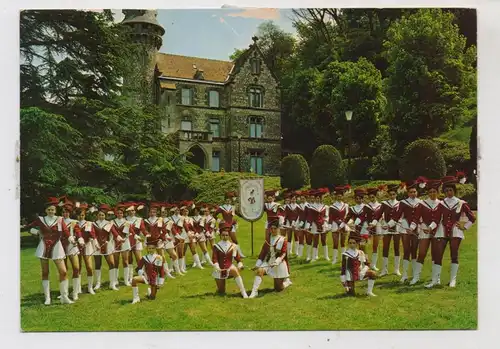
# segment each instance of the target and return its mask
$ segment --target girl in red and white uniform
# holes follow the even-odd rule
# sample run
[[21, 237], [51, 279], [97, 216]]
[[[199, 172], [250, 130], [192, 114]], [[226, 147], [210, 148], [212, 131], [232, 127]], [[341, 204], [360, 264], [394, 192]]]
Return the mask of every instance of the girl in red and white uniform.
[[386, 185], [389, 198], [388, 200], [382, 201], [381, 208], [375, 218], [375, 220], [379, 221], [382, 227], [383, 241], [383, 264], [380, 276], [384, 276], [388, 274], [388, 258], [391, 241], [393, 239], [394, 261], [394, 274], [401, 276], [400, 269], [400, 236], [398, 226], [398, 222], [401, 214], [400, 209], [400, 202], [396, 199], [400, 185], [394, 184]]
[[245, 256], [242, 252], [241, 248], [238, 244], [237, 235], [236, 237], [237, 227], [237, 222], [235, 218], [236, 214], [235, 211], [235, 207], [230, 203], [237, 198], [235, 192], [227, 192], [225, 195], [225, 203], [217, 208], [214, 215], [215, 219], [220, 213], [222, 216], [222, 220], [227, 224], [231, 224], [232, 228], [230, 234], [231, 239], [233, 243], [237, 245], [238, 252], [243, 259]]
[[297, 192], [292, 192], [287, 194], [289, 202], [287, 204], [285, 201], [284, 214], [284, 226], [286, 231], [286, 235], [289, 243], [287, 244], [288, 249], [287, 254], [290, 255], [292, 254], [292, 241], [294, 238], [295, 254], [298, 255], [298, 239], [297, 232], [298, 228], [299, 216], [300, 209], [297, 203]]
[[122, 204], [118, 204], [115, 209], [116, 218], [111, 220], [119, 236], [122, 236], [123, 242], [115, 241], [115, 251], [113, 257], [115, 265], [117, 271], [116, 280], [118, 285], [119, 281], [119, 268], [120, 256], [123, 264], [124, 278], [124, 283], [126, 286], [130, 286], [129, 269], [129, 265], [128, 263], [131, 244], [130, 246], [130, 235], [131, 233], [130, 224], [124, 217], [124, 207]]
[[77, 207], [75, 210], [79, 228], [84, 244], [80, 249], [79, 260], [79, 264], [82, 265], [82, 260], [85, 265], [87, 276], [87, 281], [88, 283], [87, 288], [89, 294], [95, 294], [93, 287], [93, 269], [92, 256], [95, 251], [96, 239], [92, 221], [86, 221], [86, 215], [88, 207], [87, 203], [78, 203]]
[[187, 233], [183, 231], [183, 218], [180, 213], [180, 205], [174, 204], [171, 210], [174, 214], [169, 218], [173, 221], [170, 231], [174, 238], [179, 264], [179, 269], [182, 274], [187, 273], [186, 267], [184, 251], [184, 246], [188, 239]]
[[[243, 298], [248, 298], [239, 269], [243, 269], [243, 264], [235, 244], [230, 241], [229, 233], [233, 225], [222, 223], [220, 235], [221, 240], [218, 243], [214, 245], [212, 253], [212, 264], [214, 268], [212, 275], [214, 277], [217, 287], [218, 292], [221, 294], [225, 294], [226, 279], [230, 278], [234, 278], [237, 285]], [[232, 264], [234, 258], [238, 263], [238, 268]]]
[[349, 209], [349, 205], [343, 202], [343, 194], [349, 190], [349, 186], [338, 186], [334, 188], [335, 198], [335, 202], [329, 206], [328, 222], [332, 233], [333, 247], [333, 257], [332, 264], [336, 264], [338, 255], [339, 241], [342, 249], [343, 254], [345, 250], [345, 240], [348, 232], [347, 230], [347, 226], [345, 223], [345, 219], [347, 215]]
[[442, 219], [441, 223], [438, 227], [435, 237], [438, 241], [439, 248], [437, 253], [437, 257], [435, 261], [436, 269], [433, 270], [432, 281], [426, 287], [430, 288], [437, 284], [441, 270], [442, 262], [442, 258], [448, 242], [450, 245], [451, 262], [449, 287], [456, 287], [456, 281], [458, 270], [458, 265], [459, 249], [461, 241], [465, 238], [464, 232], [470, 228], [476, 220], [475, 216], [466, 202], [456, 197], [456, 182], [465, 183], [465, 175], [458, 173], [463, 177], [459, 178], [451, 176], [447, 176], [442, 179], [442, 187], [446, 197], [441, 201], [442, 215]]
[[376, 218], [380, 215], [381, 208], [382, 210], [381, 204], [377, 200], [377, 195], [382, 188], [367, 188], [368, 198], [368, 203], [365, 205], [368, 209], [368, 220], [369, 224], [368, 228], [370, 232], [372, 239], [372, 254], [370, 266], [371, 269], [376, 271], [380, 270], [376, 266], [378, 258], [378, 248], [380, 239], [382, 235], [382, 229], [381, 225]]
[[328, 211], [328, 207], [322, 203], [322, 199], [324, 195], [328, 194], [328, 188], [321, 188], [314, 191], [314, 201], [312, 205], [310, 205], [311, 223], [306, 227], [311, 229], [310, 230], [313, 237], [313, 253], [312, 257], [311, 262], [314, 262], [319, 259], [318, 252], [318, 248], [320, 237], [324, 252], [324, 258], [329, 261], [328, 252], [328, 247], [326, 241], [327, 233]]
[[314, 214], [313, 212], [314, 194], [315, 190], [312, 189], [305, 192], [305, 207], [304, 214], [305, 218], [303, 223], [303, 230], [305, 237], [306, 247], [307, 245], [306, 252], [306, 261], [311, 261], [313, 253], [312, 249], [313, 239], [313, 235], [310, 230]]
[[131, 284], [134, 273], [133, 258], [134, 256], [137, 264], [141, 260], [143, 247], [142, 241], [144, 241], [146, 233], [144, 223], [141, 217], [136, 216], [137, 211], [141, 211], [144, 206], [142, 203], [129, 202], [124, 204], [124, 207], [126, 207], [125, 211], [127, 215], [126, 220], [130, 223], [129, 230], [130, 228], [129, 240], [131, 248], [131, 253], [129, 253], [129, 266], [128, 264], [129, 272], [129, 282]]
[[[148, 238], [152, 241], [156, 241], [156, 253], [159, 254], [165, 261], [164, 250], [165, 246], [165, 242], [167, 239], [167, 232], [166, 225], [162, 217], [158, 217], [158, 212], [162, 204], [154, 202], [149, 204], [149, 217], [143, 220], [146, 232], [146, 238]], [[164, 263], [165, 271], [165, 275], [169, 278], [175, 278], [170, 272], [169, 268], [167, 263]]]
[[401, 200], [400, 204], [401, 222], [399, 233], [402, 234], [403, 248], [403, 270], [401, 282], [406, 282], [408, 279], [408, 269], [410, 262], [410, 257], [412, 262], [412, 271], [415, 273], [418, 244], [418, 226], [420, 222], [420, 218], [421, 200], [417, 198], [418, 193], [417, 188], [421, 182], [415, 181], [406, 183], [408, 198]]
[[287, 241], [285, 237], [279, 234], [278, 228], [279, 224], [278, 220], [270, 222], [271, 235], [269, 239], [266, 239], [260, 252], [259, 257], [253, 269], [256, 273], [251, 293], [249, 298], [253, 298], [257, 297], [259, 288], [262, 281], [262, 277], [266, 274], [270, 276], [274, 279], [274, 289], [279, 292], [291, 284], [284, 282], [289, 276], [289, 272], [287, 256]]
[[373, 292], [373, 289], [377, 273], [369, 268], [370, 264], [364, 252], [356, 247], [359, 241], [364, 241], [362, 237], [355, 233], [351, 234], [348, 239], [349, 247], [342, 255], [341, 276], [340, 275], [341, 282], [347, 294], [350, 295], [355, 296], [355, 282], [367, 279], [368, 281], [368, 286], [366, 294], [371, 297], [376, 296]]
[[362, 238], [359, 242], [360, 249], [365, 253], [366, 244], [369, 238], [370, 234], [368, 230], [368, 209], [363, 202], [364, 197], [366, 194], [366, 189], [359, 188], [354, 190], [355, 202], [356, 203], [354, 206], [350, 206], [345, 221], [345, 223], [349, 225], [352, 224], [352, 227], [348, 227], [356, 234]]
[[178, 256], [176, 250], [176, 245], [178, 241], [175, 237], [175, 233], [174, 231], [176, 226], [170, 215], [169, 217], [169, 212], [173, 212], [176, 210], [172, 210], [173, 205], [167, 204], [162, 205], [162, 215], [165, 226], [166, 232], [164, 246], [165, 250], [170, 257], [169, 270], [173, 269], [176, 274], [179, 275], [184, 276], [184, 273], [180, 269]]
[[109, 287], [113, 290], [118, 290], [117, 285], [118, 284], [117, 277], [117, 270], [114, 261], [113, 254], [115, 251], [115, 238], [117, 242], [123, 242], [124, 240], [117, 232], [112, 222], [105, 220], [106, 213], [112, 209], [106, 204], [99, 205], [99, 210], [97, 214], [97, 219], [93, 224], [97, 242], [96, 251], [94, 252], [96, 283], [94, 290], [100, 289], [101, 279], [102, 256], [104, 256], [109, 268]]
[[[306, 232], [303, 228], [305, 224], [306, 218], [306, 205], [307, 203], [305, 197], [305, 192], [302, 191], [298, 193], [297, 199], [299, 212], [295, 233], [298, 238], [298, 242], [297, 257], [302, 258], [304, 249]], [[312, 239], [311, 242], [312, 244]]]
[[[418, 230], [419, 234], [418, 236], [419, 240], [418, 256], [415, 270], [413, 272], [413, 278], [410, 283], [410, 285], [414, 285], [419, 281], [421, 272], [429, 246], [431, 244], [431, 256], [433, 261], [438, 257], [436, 254], [436, 245], [434, 237], [441, 220], [442, 214], [442, 210], [441, 201], [437, 199], [438, 195], [438, 191], [441, 184], [441, 180], [426, 180], [426, 189], [429, 197], [421, 202], [420, 217], [420, 222]], [[433, 271], [435, 268], [433, 265]]]
[[[182, 227], [182, 231], [181, 235], [188, 244], [184, 249], [184, 256], [188, 246], [189, 247], [192, 254], [194, 263], [193, 268], [205, 269], [202, 265], [199, 257], [196, 251], [196, 239], [194, 229], [194, 223], [192, 217], [189, 217], [188, 212], [189, 214], [189, 209], [185, 206], [181, 207]], [[194, 203], [190, 202], [185, 202], [186, 205], [194, 206]], [[185, 258], [182, 262], [185, 263]]]
[[[204, 259], [202, 262], [203, 265], [206, 261], [210, 265], [212, 265], [212, 260], [208, 252], [206, 243], [207, 239], [205, 232], [205, 222], [204, 224], [205, 217], [199, 214], [199, 209], [197, 206], [194, 210], [194, 217], [193, 215], [194, 228], [196, 240], [202, 251]], [[204, 204], [200, 206], [203, 213], [208, 210], [208, 206]]]
[[134, 277], [132, 281], [133, 304], [140, 302], [138, 284], [149, 284], [147, 296], [150, 300], [155, 300], [158, 288], [162, 287], [165, 281], [165, 277], [164, 258], [156, 253], [158, 241], [148, 238], [147, 243], [147, 255], [141, 258], [136, 269], [138, 276]]
[[56, 216], [56, 208], [59, 203], [59, 199], [54, 197], [50, 197], [46, 205], [46, 216], [42, 217], [40, 216], [35, 220], [24, 228], [30, 228], [30, 233], [41, 237], [35, 255], [41, 260], [42, 282], [45, 298], [45, 305], [51, 305], [49, 275], [49, 260], [53, 260], [59, 272], [60, 290], [61, 297], [60, 302], [63, 304], [69, 304], [73, 303], [68, 296], [68, 289], [67, 270], [64, 262], [65, 254], [62, 242], [63, 237], [69, 239], [69, 231], [62, 217]]
[[275, 198], [279, 195], [279, 191], [275, 190], [269, 190], [265, 191], [265, 195], [266, 201], [264, 204], [264, 211], [266, 215], [265, 230], [265, 238], [267, 239], [270, 234], [270, 230], [269, 226], [270, 222], [277, 220], [279, 221], [280, 227], [284, 222], [284, 210], [281, 209], [279, 203], [275, 202]]
[[[78, 294], [81, 293], [81, 286], [80, 265], [79, 260], [80, 248], [85, 244], [81, 234], [80, 228], [76, 220], [69, 218], [73, 211], [73, 203], [66, 198], [63, 208], [63, 219], [69, 231], [69, 239], [63, 239], [63, 244], [65, 248], [66, 257], [71, 261], [73, 275], [72, 276], [72, 297], [74, 301], [78, 300]], [[67, 263], [66, 268], [67, 270]]]
[[216, 225], [217, 221], [216, 220], [212, 215], [216, 211], [216, 207], [208, 206], [208, 205], [204, 208], [203, 215], [203, 230], [210, 249], [213, 250], [214, 242], [216, 233], [217, 233]]

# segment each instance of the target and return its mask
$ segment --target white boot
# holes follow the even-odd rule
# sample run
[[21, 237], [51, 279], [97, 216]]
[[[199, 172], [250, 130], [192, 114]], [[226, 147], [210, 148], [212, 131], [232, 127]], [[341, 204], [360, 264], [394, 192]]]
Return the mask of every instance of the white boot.
[[115, 271], [118, 269], [114, 268], [109, 270], [109, 287], [112, 291], [113, 290], [117, 291], [118, 289], [115, 284], [116, 280], [115, 279]]
[[403, 259], [403, 270], [402, 277], [400, 281], [403, 283], [407, 281], [408, 277], [408, 272], [407, 274], [408, 268], [410, 263], [409, 260]]
[[290, 257], [292, 253], [292, 243], [291, 241], [287, 243], [287, 253]]
[[93, 276], [87, 276], [88, 286], [88, 293], [94, 295], [95, 293], [93, 287]]
[[375, 271], [376, 271], [380, 270], [376, 267], [378, 259], [378, 253], [376, 252], [374, 253], [372, 253], [371, 269]]
[[180, 268], [183, 273], [186, 273], [186, 268], [185, 257], [182, 257], [180, 260]]
[[[319, 244], [317, 248], [316, 246], [316, 250], [315, 254], [313, 254], [313, 259], [315, 260], [319, 260]], [[313, 248], [313, 252], [314, 252], [314, 246]]]
[[377, 296], [371, 291], [373, 291], [373, 287], [374, 287], [375, 280], [369, 279], [367, 282], [368, 287], [367, 289], [367, 293], [366, 293], [367, 295], [372, 297]]
[[120, 270], [118, 266], [115, 266], [116, 270], [115, 275], [115, 283], [116, 287], [119, 287], [119, 272]]
[[258, 290], [260, 285], [262, 281], [262, 278], [259, 276], [255, 276], [254, 283], [252, 289], [252, 291], [249, 297], [250, 298], [254, 298], [258, 296]]
[[69, 299], [68, 294], [68, 280], [66, 279], [60, 282], [60, 290], [61, 298], [60, 300], [61, 304], [73, 304], [74, 302]]
[[313, 247], [312, 250], [313, 251], [312, 254], [312, 258], [311, 262], [315, 262], [317, 259], [318, 253], [318, 249], [317, 247]]
[[452, 288], [456, 287], [456, 281], [458, 270], [459, 263], [452, 263], [450, 267], [450, 280], [449, 287], [453, 287]]
[[238, 287], [243, 298], [248, 298], [248, 296], [244, 287], [243, 281], [240, 275], [235, 278], [235, 281]]
[[125, 286], [131, 286], [131, 283], [129, 281], [129, 270], [128, 266], [126, 267], [124, 267], [124, 282]]
[[413, 278], [411, 282], [410, 281], [410, 285], [413, 285], [417, 283], [420, 279], [419, 280], [420, 275], [423, 265], [423, 264], [417, 262], [416, 264], [415, 262], [415, 267], [413, 271]]
[[237, 246], [236, 244], [237, 250], [241, 258], [246, 258], [246, 257], [242, 252], [241, 248], [238, 244]]
[[82, 291], [81, 284], [82, 286], [81, 279], [81, 273], [78, 277], [78, 294], [81, 294], [82, 292]]
[[299, 245], [298, 241], [294, 241], [294, 254], [298, 256], [299, 254]]
[[173, 261], [173, 266], [176, 273], [177, 274], [182, 276], [186, 275], [180, 270], [179, 261], [178, 259], [177, 259]]
[[430, 283], [424, 286], [427, 288], [431, 288], [438, 284], [438, 279], [441, 269], [441, 265], [433, 264], [432, 267], [432, 278]]
[[384, 276], [388, 274], [388, 257], [383, 257], [383, 263], [382, 270], [380, 274], [380, 276]]
[[337, 263], [338, 249], [334, 249], [333, 251], [332, 264], [336, 264]]
[[100, 289], [101, 283], [101, 270], [95, 270], [96, 282], [95, 286], [94, 287], [94, 291]]
[[400, 269], [400, 256], [395, 256], [394, 259], [394, 274], [398, 276], [401, 276]]
[[285, 288], [290, 287], [288, 286], [292, 285], [292, 282], [288, 276], [284, 281], [283, 283], [284, 287]]
[[146, 296], [147, 295], [148, 298], [151, 294], [151, 287], [148, 287], [147, 292]]
[[132, 304], [136, 304], [136, 303], [140, 302], [139, 291], [137, 286], [133, 287], [132, 286], [133, 298]]
[[175, 279], [175, 278], [171, 273], [168, 266], [168, 263], [164, 263], [164, 270], [166, 277], [171, 279]]
[[48, 280], [42, 280], [43, 292], [44, 292], [45, 300], [44, 304], [46, 305], [50, 305], [51, 304], [50, 287], [50, 281]]
[[341, 247], [341, 253], [343, 254], [346, 250], [346, 248], [345, 247]]
[[78, 283], [79, 279], [77, 278], [73, 278], [72, 281], [72, 297], [74, 301], [78, 300]]
[[312, 258], [312, 245], [307, 245], [307, 256], [306, 261], [310, 261]]
[[324, 256], [325, 260], [329, 261], [330, 259], [328, 255], [328, 247], [327, 245], [323, 246], [324, 254]]
[[412, 274], [413, 276], [417, 267], [416, 264], [417, 264], [417, 260], [416, 259], [412, 259], [411, 261], [412, 265]]
[[204, 257], [207, 263], [211, 266], [213, 266], [214, 265], [212, 261], [208, 252], [208, 251], [204, 253]]
[[195, 266], [200, 269], [204, 269], [204, 268], [201, 264], [199, 257], [197, 254], [194, 254], [193, 257]]
[[129, 279], [128, 281], [131, 285], [132, 281], [132, 280], [134, 276], [134, 268], [133, 264], [129, 264], [128, 268], [129, 270], [129, 274], [128, 272]]
[[299, 258], [302, 258], [303, 255], [304, 245], [300, 244], [298, 246], [298, 252], [297, 254]]

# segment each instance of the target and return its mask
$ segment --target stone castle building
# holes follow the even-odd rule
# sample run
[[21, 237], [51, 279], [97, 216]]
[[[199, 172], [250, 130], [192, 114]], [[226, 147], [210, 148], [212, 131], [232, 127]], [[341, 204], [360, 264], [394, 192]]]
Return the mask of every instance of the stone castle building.
[[253, 36], [253, 42], [235, 62], [160, 53], [159, 50], [162, 45], [162, 37], [165, 31], [156, 18], [157, 12], [153, 10], [123, 10], [125, 17], [122, 23], [131, 28], [135, 39], [142, 43], [145, 51], [143, 66], [145, 67], [152, 91], [151, 98], [160, 107], [162, 130], [166, 133], [173, 134], [181, 152], [191, 152], [190, 161], [205, 169], [215, 171], [239, 171], [270, 175], [279, 175], [281, 155], [281, 113], [280, 90], [276, 76], [269, 69], [257, 44], [258, 39]]

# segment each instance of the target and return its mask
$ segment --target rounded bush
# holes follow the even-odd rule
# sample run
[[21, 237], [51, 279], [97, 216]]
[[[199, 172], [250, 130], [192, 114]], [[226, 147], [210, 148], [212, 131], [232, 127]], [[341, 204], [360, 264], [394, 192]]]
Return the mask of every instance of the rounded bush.
[[281, 187], [293, 190], [296, 190], [308, 185], [309, 185], [310, 181], [310, 176], [308, 164], [303, 156], [299, 154], [292, 154], [283, 158], [281, 162], [280, 171]]
[[328, 187], [330, 188], [336, 185], [343, 184], [345, 181], [345, 169], [342, 162], [342, 158], [339, 151], [331, 145], [321, 145], [314, 151], [311, 162], [310, 167], [311, 187], [314, 188]]
[[420, 139], [411, 143], [406, 147], [401, 161], [400, 170], [400, 176], [403, 181], [407, 181], [415, 179], [419, 176], [423, 176], [432, 179], [439, 179], [446, 175], [446, 164], [441, 152], [433, 141], [425, 139]]

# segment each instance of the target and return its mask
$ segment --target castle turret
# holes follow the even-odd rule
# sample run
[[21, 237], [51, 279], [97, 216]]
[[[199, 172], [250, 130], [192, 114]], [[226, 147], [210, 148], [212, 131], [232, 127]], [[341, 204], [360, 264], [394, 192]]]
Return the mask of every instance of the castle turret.
[[154, 92], [156, 91], [155, 76], [155, 72], [156, 56], [162, 44], [162, 37], [166, 30], [161, 26], [157, 20], [157, 10], [135, 10], [122, 10], [125, 17], [121, 23], [130, 28], [131, 39], [136, 43], [140, 45], [133, 60], [134, 66], [130, 76], [124, 78], [124, 85], [129, 92], [141, 98], [145, 97], [150, 101], [154, 101]]

